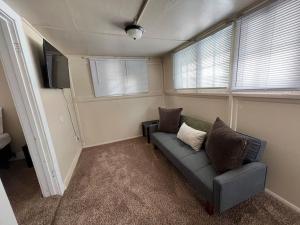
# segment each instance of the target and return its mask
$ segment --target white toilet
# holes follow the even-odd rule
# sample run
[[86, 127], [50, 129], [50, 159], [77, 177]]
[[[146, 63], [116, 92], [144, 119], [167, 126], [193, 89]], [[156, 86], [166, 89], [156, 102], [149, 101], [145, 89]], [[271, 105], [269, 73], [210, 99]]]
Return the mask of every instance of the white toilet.
[[3, 133], [3, 126], [2, 113], [2, 109], [0, 106], [0, 152], [3, 149], [11, 142], [11, 138], [9, 134], [7, 133]]

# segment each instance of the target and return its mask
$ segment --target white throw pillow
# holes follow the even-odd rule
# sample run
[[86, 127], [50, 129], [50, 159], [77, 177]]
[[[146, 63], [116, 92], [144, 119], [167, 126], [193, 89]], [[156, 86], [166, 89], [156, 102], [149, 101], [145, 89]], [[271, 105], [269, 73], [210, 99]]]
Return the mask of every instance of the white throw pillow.
[[197, 130], [189, 126], [185, 123], [183, 123], [180, 128], [178, 133], [177, 134], [177, 138], [193, 148], [194, 150], [199, 151], [202, 144], [205, 138], [206, 134], [207, 133], [203, 131]]

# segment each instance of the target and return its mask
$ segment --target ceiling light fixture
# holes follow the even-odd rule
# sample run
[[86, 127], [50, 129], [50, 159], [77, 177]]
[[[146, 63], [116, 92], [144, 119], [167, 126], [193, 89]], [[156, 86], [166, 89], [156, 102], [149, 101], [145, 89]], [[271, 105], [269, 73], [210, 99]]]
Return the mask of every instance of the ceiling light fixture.
[[138, 25], [134, 24], [126, 26], [125, 30], [128, 36], [132, 38], [133, 40], [137, 40], [141, 38], [143, 34], [144, 30], [144, 28]]
[[125, 27], [125, 30], [126, 34], [134, 40], [142, 39], [141, 38], [144, 32], [144, 28], [143, 27], [138, 25], [140, 18], [141, 18], [144, 11], [149, 1], [150, 0], [144, 0], [142, 4], [136, 17], [134, 18], [133, 23]]

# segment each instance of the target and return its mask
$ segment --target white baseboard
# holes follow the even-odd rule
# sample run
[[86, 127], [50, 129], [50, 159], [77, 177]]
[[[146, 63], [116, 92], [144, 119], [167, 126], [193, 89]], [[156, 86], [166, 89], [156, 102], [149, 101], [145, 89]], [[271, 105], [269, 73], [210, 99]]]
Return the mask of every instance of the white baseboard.
[[106, 142], [97, 143], [88, 145], [84, 145], [83, 148], [87, 148], [99, 146], [107, 144], [110, 144], [122, 141], [124, 141], [140, 137], [142, 137], [142, 135], [136, 135], [138, 136], [134, 136], [121, 139], [118, 139]]
[[291, 203], [282, 197], [277, 194], [266, 188], [265, 191], [265, 192], [269, 194], [273, 197], [280, 201], [281, 202], [285, 205], [299, 213], [300, 213], [300, 208], [297, 206]]
[[73, 160], [66, 176], [64, 180], [65, 189], [67, 188], [69, 184], [71, 179], [76, 166], [82, 151], [82, 149], [80, 149], [76, 154]]

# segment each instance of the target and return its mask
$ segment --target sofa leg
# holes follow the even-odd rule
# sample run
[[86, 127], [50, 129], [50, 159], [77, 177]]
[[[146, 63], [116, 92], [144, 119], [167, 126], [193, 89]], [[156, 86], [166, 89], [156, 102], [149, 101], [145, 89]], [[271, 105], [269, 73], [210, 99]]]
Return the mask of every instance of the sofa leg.
[[205, 209], [206, 211], [209, 215], [213, 215], [214, 213], [214, 207], [211, 203], [210, 204], [207, 200], [205, 204]]
[[153, 145], [154, 150], [155, 149], [158, 149], [156, 145]]

